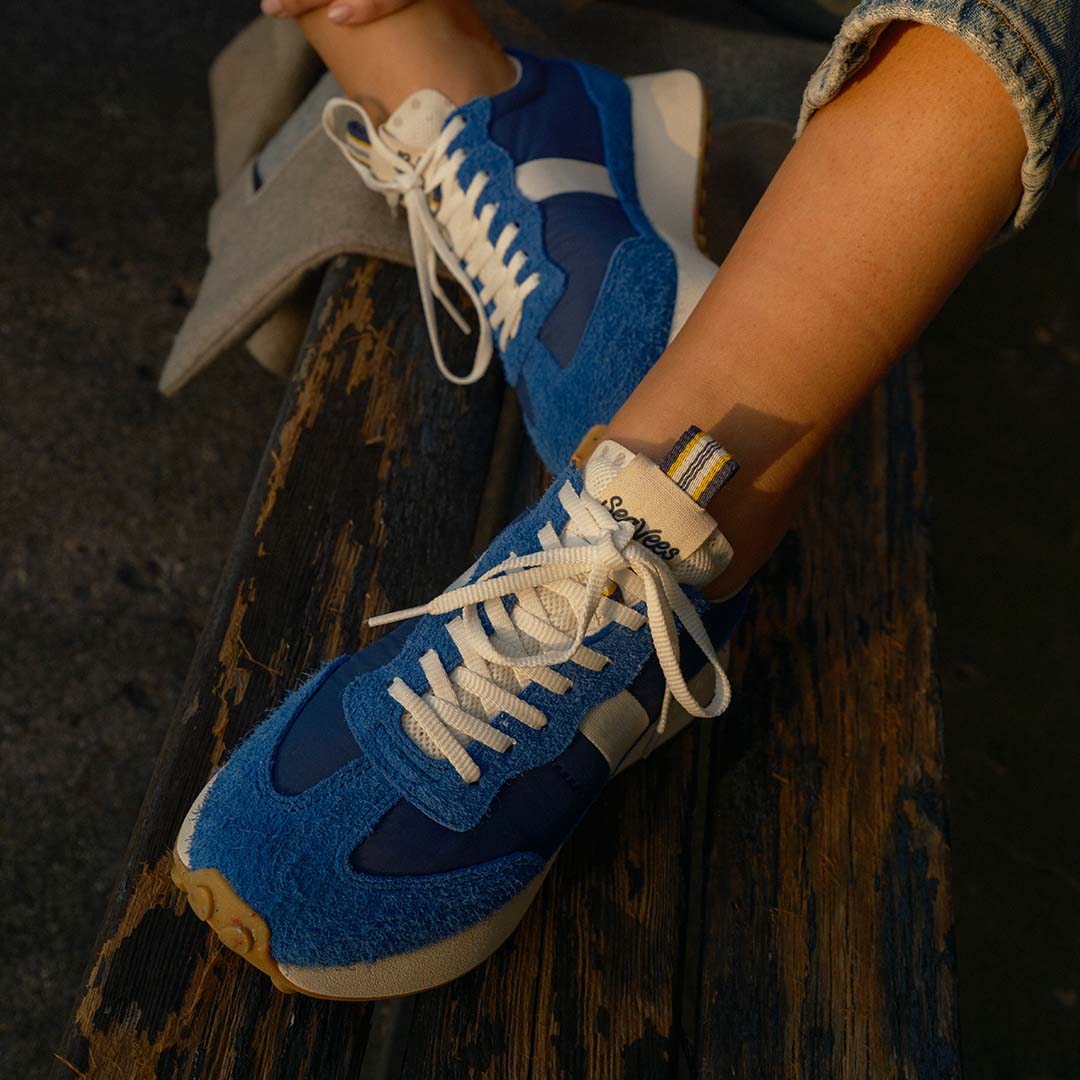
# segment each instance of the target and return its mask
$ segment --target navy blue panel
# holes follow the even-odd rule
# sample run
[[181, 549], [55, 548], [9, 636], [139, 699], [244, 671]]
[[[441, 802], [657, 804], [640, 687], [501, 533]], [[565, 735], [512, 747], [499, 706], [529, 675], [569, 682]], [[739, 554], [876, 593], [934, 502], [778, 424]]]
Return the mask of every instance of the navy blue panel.
[[[627, 689], [643, 707], [651, 723], [659, 718], [666, 684], [666, 680], [656, 655], [653, 654]], [[680, 634], [680, 658], [684, 673], [688, 680], [700, 669], [700, 665], [693, 667], [682, 650], [685, 643], [685, 636]]]
[[575, 354], [594, 308], [615, 249], [625, 240], [637, 234], [617, 200], [603, 195], [580, 193], [569, 193], [548, 198], [539, 204], [543, 213], [545, 249], [549, 259], [566, 272], [567, 286], [541, 329], [540, 338], [561, 365], [567, 366]]
[[361, 844], [351, 853], [350, 862], [356, 870], [369, 874], [401, 876], [443, 873], [491, 861], [515, 853], [533, 852], [546, 859], [553, 855], [603, 788], [610, 775], [607, 762], [594, 745], [578, 733], [567, 749], [549, 764], [533, 769], [507, 782], [492, 803], [489, 813], [473, 828], [462, 833], [440, 825], [404, 799], [395, 805]]
[[522, 77], [515, 86], [491, 99], [490, 137], [508, 152], [516, 165], [539, 158], [554, 157], [569, 158], [604, 164], [604, 156], [601, 130], [597, 112], [575, 68], [568, 61], [546, 60], [511, 50], [522, 66]]
[[[750, 594], [750, 583], [727, 601], [709, 605], [701, 615], [702, 623], [716, 652], [726, 643], [745, 614]], [[644, 708], [651, 721], [659, 719], [666, 682], [655, 653], [646, 663], [628, 689]], [[706, 658], [691, 637], [681, 629], [679, 634], [680, 664], [688, 680], [698, 673], [706, 662]]]
[[345, 721], [341, 701], [342, 692], [356, 677], [388, 662], [397, 655], [418, 619], [411, 619], [401, 623], [373, 644], [353, 655], [336, 669], [296, 715], [278, 747], [272, 774], [274, 786], [285, 795], [295, 795], [331, 775], [362, 752]]

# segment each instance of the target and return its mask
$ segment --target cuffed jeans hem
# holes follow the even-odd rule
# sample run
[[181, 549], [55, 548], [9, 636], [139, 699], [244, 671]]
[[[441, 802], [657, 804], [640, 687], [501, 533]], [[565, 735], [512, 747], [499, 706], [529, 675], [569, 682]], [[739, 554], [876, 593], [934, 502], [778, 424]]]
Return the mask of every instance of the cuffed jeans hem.
[[1028, 148], [1022, 167], [1023, 195], [1009, 226], [1019, 229], [1029, 221], [1053, 180], [1055, 146], [1062, 128], [1061, 104], [1049, 74], [1053, 66], [1023, 34], [1007, 14], [987, 0], [865, 0], [846, 19], [824, 61], [812, 77], [805, 91], [795, 137], [801, 134], [813, 113], [831, 101], [867, 60], [881, 34], [891, 22], [903, 21], [934, 25], [958, 35], [994, 68], [1018, 109]]

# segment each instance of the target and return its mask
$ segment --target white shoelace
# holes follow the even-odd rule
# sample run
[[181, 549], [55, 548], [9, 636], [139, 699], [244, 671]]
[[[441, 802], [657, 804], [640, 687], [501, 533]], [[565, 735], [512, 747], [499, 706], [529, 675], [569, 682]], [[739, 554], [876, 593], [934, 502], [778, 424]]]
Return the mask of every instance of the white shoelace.
[[[612, 660], [583, 644], [585, 637], [614, 621], [635, 631], [648, 623], [657, 657], [668, 686], [657, 732], [663, 731], [671, 698], [695, 717], [716, 717], [730, 702], [730, 684], [698, 614], [665, 562], [634, 541], [629, 524], [617, 524], [604, 506], [585, 491], [579, 495], [568, 482], [558, 494], [570, 522], [560, 538], [549, 521], [537, 534], [542, 550], [526, 556], [512, 555], [480, 576], [476, 582], [447, 591], [423, 606], [370, 618], [371, 626], [427, 614], [443, 614], [460, 609], [461, 615], [446, 625], [463, 661], [449, 673], [434, 649], [419, 658], [430, 689], [420, 696], [398, 677], [388, 688], [389, 696], [412, 716], [417, 727], [468, 783], [480, 779], [480, 769], [464, 747], [472, 739], [502, 753], [516, 741], [489, 721], [502, 711], [534, 730], [546, 726], [547, 715], [518, 696], [533, 681], [560, 695], [572, 687], [571, 679], [552, 669], [568, 660], [590, 671], [601, 671]], [[693, 695], [680, 668], [676, 615], [716, 673], [712, 701], [703, 706]], [[620, 602], [607, 595], [613, 581], [631, 603]], [[481, 605], [494, 632], [489, 636], [479, 615]], [[634, 596], [645, 599], [645, 615], [634, 609]], [[501, 598], [514, 595], [518, 600], [508, 612]]]
[[[499, 347], [504, 350], [519, 328], [524, 301], [541, 283], [537, 272], [517, 281], [528, 259], [522, 250], [505, 259], [520, 229], [512, 223], [504, 227], [493, 245], [488, 235], [499, 204], [490, 201], [477, 213], [477, 203], [491, 177], [479, 171], [464, 190], [456, 178], [466, 156], [461, 148], [448, 155], [448, 148], [466, 124], [460, 116], [454, 116], [413, 165], [388, 146], [362, 106], [353, 101], [340, 97], [329, 100], [323, 110], [323, 127], [370, 189], [397, 195], [405, 208], [421, 299], [436, 363], [443, 376], [454, 384], [467, 385], [480, 380], [489, 366], [492, 352], [491, 329], [499, 331]], [[469, 334], [470, 328], [438, 282], [437, 261], [441, 261], [468, 294], [478, 314], [480, 338], [470, 373], [458, 376], [444, 364], [433, 301], [437, 298], [462, 331]], [[372, 152], [393, 168], [391, 179], [377, 179], [370, 167], [359, 159], [335, 127], [335, 112], [351, 112], [365, 127]], [[478, 293], [472, 280], [482, 283]]]

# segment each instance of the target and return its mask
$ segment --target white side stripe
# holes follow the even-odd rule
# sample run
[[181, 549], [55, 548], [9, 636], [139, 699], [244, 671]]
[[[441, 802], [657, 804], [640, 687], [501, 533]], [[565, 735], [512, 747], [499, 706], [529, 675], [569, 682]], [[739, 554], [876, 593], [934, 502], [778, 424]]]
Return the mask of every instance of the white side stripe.
[[557, 195], [572, 193], [589, 193], [615, 198], [616, 194], [606, 167], [602, 165], [573, 159], [546, 158], [529, 161], [517, 167], [515, 177], [518, 188], [525, 197], [535, 202], [539, 202]]

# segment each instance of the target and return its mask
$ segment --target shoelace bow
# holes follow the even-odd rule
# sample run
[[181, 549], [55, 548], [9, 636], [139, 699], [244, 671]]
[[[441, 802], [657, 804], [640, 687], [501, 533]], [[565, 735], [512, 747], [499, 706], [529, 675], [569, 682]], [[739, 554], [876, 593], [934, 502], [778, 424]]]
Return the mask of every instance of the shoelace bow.
[[[514, 224], [506, 225], [493, 245], [488, 234], [499, 205], [490, 201], [477, 213], [476, 205], [490, 177], [480, 170], [464, 191], [456, 178], [465, 158], [464, 150], [446, 151], [466, 124], [460, 116], [453, 117], [413, 165], [387, 145], [362, 106], [346, 98], [333, 98], [323, 108], [323, 127], [367, 186], [379, 192], [396, 194], [405, 208], [422, 305], [437, 366], [444, 377], [457, 385], [468, 385], [482, 378], [490, 363], [492, 351], [491, 327], [500, 331], [500, 348], [504, 349], [519, 327], [524, 300], [541, 282], [536, 272], [518, 283], [517, 278], [528, 260], [520, 249], [508, 261], [504, 260], [520, 229]], [[436, 298], [465, 334], [471, 329], [438, 282], [438, 261], [444, 265], [467, 293], [477, 312], [480, 336], [471, 371], [462, 377], [449, 370], [442, 356], [434, 302]], [[393, 169], [390, 180], [376, 178], [370, 167], [358, 158], [334, 126], [335, 112], [352, 112], [364, 125], [372, 151]], [[431, 198], [437, 190], [440, 198], [433, 208]], [[472, 279], [483, 283], [478, 293]]]
[[[406, 711], [467, 783], [478, 780], [481, 772], [459, 738], [472, 739], [501, 752], [514, 745], [515, 739], [491, 724], [489, 718], [502, 711], [534, 730], [547, 725], [546, 714], [518, 696], [533, 681], [560, 695], [570, 689], [573, 681], [553, 668], [569, 660], [588, 670], [599, 671], [612, 660], [583, 644], [585, 637], [613, 621], [636, 631], [648, 622], [657, 657], [668, 686], [657, 732], [664, 730], [670, 700], [675, 700], [693, 717], [712, 717], [724, 712], [730, 700], [730, 685], [699, 615], [664, 562], [632, 539], [631, 526], [617, 524], [600, 501], [565, 484], [558, 496], [570, 519], [561, 539], [549, 522], [537, 533], [542, 550], [526, 556], [513, 555], [484, 573], [473, 583], [446, 591], [426, 605], [373, 617], [368, 623], [378, 625], [426, 614], [444, 614], [460, 609], [462, 614], [446, 626], [462, 657], [462, 664], [448, 672], [434, 649], [419, 658], [430, 689], [420, 696], [398, 677], [388, 688], [389, 696]], [[676, 615], [716, 673], [713, 699], [704, 707], [692, 694], [680, 667]], [[646, 602], [645, 614], [604, 594], [612, 580], [627, 594], [640, 593]], [[480, 617], [480, 605], [494, 632], [489, 636]], [[501, 598], [516, 595], [517, 601], [508, 612]], [[525, 644], [523, 634], [540, 647]]]

